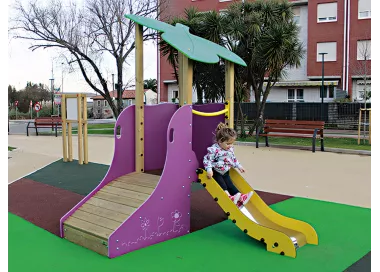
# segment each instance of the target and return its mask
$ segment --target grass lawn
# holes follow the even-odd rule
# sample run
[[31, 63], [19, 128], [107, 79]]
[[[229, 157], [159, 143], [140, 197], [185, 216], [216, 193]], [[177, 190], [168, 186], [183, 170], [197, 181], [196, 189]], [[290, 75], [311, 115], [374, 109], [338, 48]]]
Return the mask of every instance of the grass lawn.
[[13, 150], [17, 148], [13, 147], [8, 146], [8, 151], [12, 151]]
[[107, 124], [88, 124], [87, 126], [89, 130], [92, 129], [103, 129], [110, 128], [114, 129], [115, 124], [114, 123], [111, 123]]
[[[338, 138], [324, 137], [324, 146], [328, 148], [340, 148], [344, 149], [365, 150], [371, 150], [371, 146], [366, 140], [366, 143], [357, 144], [357, 139], [351, 138]], [[312, 139], [306, 138], [295, 138], [269, 137], [269, 145], [273, 144], [276, 145], [300, 146], [306, 146], [311, 147], [312, 143]], [[238, 141], [245, 142], [256, 142], [255, 137], [250, 137], [243, 139], [239, 138]], [[259, 143], [265, 143], [265, 137], [259, 137]], [[320, 142], [318, 139], [316, 142], [316, 151], [320, 146]]]

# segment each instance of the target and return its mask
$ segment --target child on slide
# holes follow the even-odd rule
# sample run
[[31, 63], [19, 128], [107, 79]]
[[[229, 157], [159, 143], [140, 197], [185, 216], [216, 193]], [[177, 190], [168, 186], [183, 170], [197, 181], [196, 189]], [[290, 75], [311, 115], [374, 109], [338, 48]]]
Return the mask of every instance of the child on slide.
[[216, 130], [216, 136], [215, 138], [216, 142], [212, 146], [207, 148], [207, 153], [204, 157], [203, 161], [204, 167], [207, 172], [207, 176], [210, 180], [212, 176], [234, 203], [239, 207], [246, 205], [253, 194], [253, 190], [246, 194], [241, 194], [232, 182], [229, 174], [229, 170], [231, 167], [238, 168], [241, 173], [245, 172], [245, 170], [236, 158], [234, 152], [233, 143], [235, 142], [237, 135], [236, 131], [228, 127], [223, 123], [219, 123]]

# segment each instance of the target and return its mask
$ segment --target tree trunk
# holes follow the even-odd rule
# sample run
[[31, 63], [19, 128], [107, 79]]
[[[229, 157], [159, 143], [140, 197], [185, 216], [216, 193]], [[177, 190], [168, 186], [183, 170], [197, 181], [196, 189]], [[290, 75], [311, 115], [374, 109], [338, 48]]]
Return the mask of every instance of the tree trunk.
[[200, 84], [198, 83], [194, 84], [196, 85], [197, 99], [197, 104], [203, 104], [203, 90]]

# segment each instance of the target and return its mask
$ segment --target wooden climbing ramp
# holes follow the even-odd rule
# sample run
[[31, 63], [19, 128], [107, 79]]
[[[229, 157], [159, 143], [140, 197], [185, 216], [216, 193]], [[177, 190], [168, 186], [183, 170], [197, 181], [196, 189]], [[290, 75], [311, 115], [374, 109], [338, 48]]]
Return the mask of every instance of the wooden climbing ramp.
[[72, 242], [92, 250], [108, 257], [108, 238], [121, 224], [149, 198], [159, 182], [160, 176], [143, 173], [133, 173], [122, 176], [114, 180], [101, 189], [92, 197], [88, 200], [63, 223], [64, 231], [64, 238]]

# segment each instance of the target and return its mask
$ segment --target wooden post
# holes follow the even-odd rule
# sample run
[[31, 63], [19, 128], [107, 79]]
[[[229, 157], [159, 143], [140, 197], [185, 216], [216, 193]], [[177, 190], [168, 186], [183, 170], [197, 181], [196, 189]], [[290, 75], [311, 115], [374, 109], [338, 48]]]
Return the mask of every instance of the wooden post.
[[78, 127], [78, 160], [79, 164], [83, 164], [83, 157], [82, 150], [83, 152], [82, 145], [82, 136], [83, 138], [82, 131], [82, 111], [81, 94], [77, 94], [77, 109]]
[[229, 117], [230, 118], [226, 119], [226, 123], [230, 128], [234, 128], [234, 63], [233, 63], [229, 61], [225, 60], [225, 99], [230, 102], [229, 103]]
[[68, 124], [68, 158], [69, 156], [68, 160], [69, 162], [73, 161], [73, 156], [72, 139], [72, 122], [69, 121]]
[[84, 94], [82, 94], [83, 108], [83, 138], [84, 156], [84, 164], [88, 164], [88, 134], [87, 121], [88, 123], [87, 116], [87, 104], [86, 95]]
[[369, 109], [369, 144], [371, 144], [371, 109]]
[[136, 147], [135, 162], [135, 170], [137, 173], [144, 172], [144, 95], [143, 72], [143, 27], [136, 23], [135, 25], [136, 29], [135, 38], [135, 48], [136, 46], [135, 55], [135, 66], [136, 84], [135, 97], [135, 143]]
[[62, 95], [61, 102], [61, 107], [62, 127], [62, 131], [63, 149], [63, 161], [66, 162], [68, 161], [67, 150], [67, 142], [66, 127], [67, 123], [66, 122], [66, 97], [63, 93]]
[[358, 138], [357, 142], [359, 146], [361, 141], [360, 140], [361, 125], [361, 121], [362, 111], [360, 108], [359, 113], [359, 117], [358, 132]]
[[188, 104], [192, 104], [192, 98], [193, 72], [193, 61], [181, 53], [179, 52], [179, 85], [179, 105], [182, 106]]

